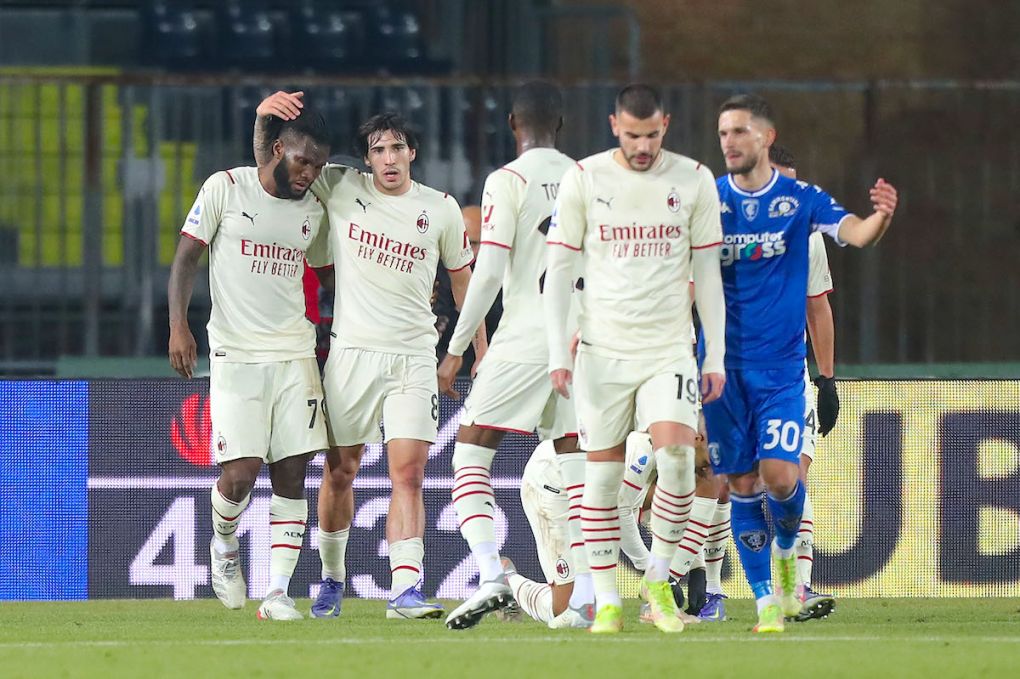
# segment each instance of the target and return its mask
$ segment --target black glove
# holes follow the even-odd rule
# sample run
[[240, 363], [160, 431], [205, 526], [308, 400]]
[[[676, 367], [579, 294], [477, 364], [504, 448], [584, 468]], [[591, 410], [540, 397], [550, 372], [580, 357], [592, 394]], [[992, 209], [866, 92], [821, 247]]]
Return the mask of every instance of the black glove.
[[813, 382], [818, 390], [817, 398], [818, 410], [819, 430], [824, 438], [835, 426], [837, 421], [840, 407], [835, 378], [818, 375]]

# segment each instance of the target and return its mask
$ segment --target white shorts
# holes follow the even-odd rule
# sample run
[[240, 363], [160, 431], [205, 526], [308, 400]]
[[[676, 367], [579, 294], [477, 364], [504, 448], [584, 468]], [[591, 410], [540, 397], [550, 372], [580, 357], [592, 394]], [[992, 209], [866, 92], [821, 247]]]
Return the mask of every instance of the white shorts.
[[577, 428], [572, 402], [562, 398], [552, 388], [546, 366], [515, 363], [495, 360], [483, 360], [465, 403], [465, 410], [461, 425], [473, 425], [485, 428], [529, 434], [536, 430], [541, 440], [553, 440], [576, 434]]
[[436, 439], [439, 407], [435, 358], [371, 351], [353, 348], [338, 348], [331, 351], [325, 366], [324, 383], [327, 406], [327, 426], [330, 446], [349, 446], [383, 441], [380, 419], [385, 429], [385, 441], [396, 439], [414, 439], [432, 443]]
[[585, 351], [581, 348], [575, 364], [574, 389], [580, 442], [583, 449], [591, 451], [605, 450], [624, 443], [631, 430], [646, 431], [654, 422], [677, 422], [697, 431], [701, 397], [696, 361], [693, 356], [651, 359], [622, 359], [608, 358]]
[[817, 396], [810, 380], [810, 376], [806, 368], [805, 370], [805, 423], [801, 454], [805, 456], [813, 461], [816, 448], [818, 426], [817, 417]]
[[210, 411], [212, 423], [212, 444], [216, 463], [251, 457], [259, 458], [270, 464], [291, 456], [323, 450], [328, 446], [323, 409], [323, 391], [316, 360], [312, 358], [265, 363], [243, 363], [211, 362]]
[[571, 554], [569, 534], [567, 525], [569, 506], [569, 501], [559, 475], [557, 462], [553, 459], [528, 462], [521, 480], [521, 495], [522, 505], [535, 538], [537, 551], [546, 582], [561, 585], [574, 581], [574, 567]]

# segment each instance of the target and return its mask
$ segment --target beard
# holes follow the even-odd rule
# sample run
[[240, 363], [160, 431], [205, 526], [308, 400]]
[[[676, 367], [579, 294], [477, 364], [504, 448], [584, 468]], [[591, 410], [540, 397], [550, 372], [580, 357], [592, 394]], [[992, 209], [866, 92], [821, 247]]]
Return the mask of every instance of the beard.
[[733, 168], [727, 167], [728, 172], [734, 175], [744, 175], [750, 173], [757, 165], [757, 160], [747, 157], [746, 156], [740, 164]]
[[655, 163], [659, 154], [648, 154], [650, 159], [647, 165], [639, 165], [636, 161], [637, 156], [641, 154], [637, 153], [628, 155], [624, 152], [624, 157], [628, 165], [632, 170], [639, 171], [644, 171], [652, 167]]
[[282, 158], [273, 170], [273, 177], [279, 197], [285, 199], [298, 199], [304, 196], [304, 192], [298, 194], [294, 192], [291, 186], [289, 172], [285, 162]]

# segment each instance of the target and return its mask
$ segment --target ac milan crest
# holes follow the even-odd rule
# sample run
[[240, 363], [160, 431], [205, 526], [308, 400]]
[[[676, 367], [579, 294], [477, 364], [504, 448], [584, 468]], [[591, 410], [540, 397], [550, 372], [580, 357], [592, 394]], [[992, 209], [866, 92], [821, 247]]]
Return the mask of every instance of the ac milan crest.
[[668, 194], [667, 199], [667, 205], [670, 211], [676, 213], [680, 210], [681, 205], [680, 198], [678, 194], [674, 189]]
[[311, 236], [312, 231], [309, 219], [306, 217], [301, 227], [301, 233], [304, 240], [309, 240]]
[[422, 234], [426, 233], [429, 227], [429, 218], [424, 210], [417, 219], [416, 224], [417, 231]]

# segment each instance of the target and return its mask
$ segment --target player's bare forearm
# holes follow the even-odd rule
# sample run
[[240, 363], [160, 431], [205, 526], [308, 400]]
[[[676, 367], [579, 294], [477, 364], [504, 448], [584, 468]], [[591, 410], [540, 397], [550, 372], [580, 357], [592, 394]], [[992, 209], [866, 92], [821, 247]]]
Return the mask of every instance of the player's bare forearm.
[[451, 284], [451, 290], [454, 301], [455, 307], [459, 312], [463, 307], [472, 273], [470, 267], [466, 267], [459, 270], [449, 272]]
[[268, 164], [272, 159], [272, 154], [267, 143], [269, 120], [269, 116], [256, 116], [253, 137], [253, 154], [257, 167], [262, 167]]
[[187, 327], [187, 312], [192, 294], [194, 280], [197, 270], [199, 260], [206, 249], [205, 245], [191, 238], [181, 236], [171, 268], [168, 286], [168, 297], [169, 321], [171, 328], [175, 326]]
[[827, 295], [807, 298], [807, 325], [815, 359], [820, 375], [828, 377], [834, 376], [834, 323], [832, 311]]
[[204, 244], [187, 237], [181, 237], [172, 266], [168, 286], [168, 300], [170, 335], [168, 349], [168, 357], [174, 370], [185, 377], [190, 378], [193, 374], [197, 359], [197, 347], [187, 321], [187, 312], [193, 288], [193, 284], [199, 260], [205, 249]]
[[880, 178], [870, 190], [870, 198], [874, 212], [864, 220], [852, 215], [847, 216], [840, 225], [838, 233], [840, 240], [857, 247], [877, 244], [889, 227], [898, 203], [898, 193], [894, 186]]

